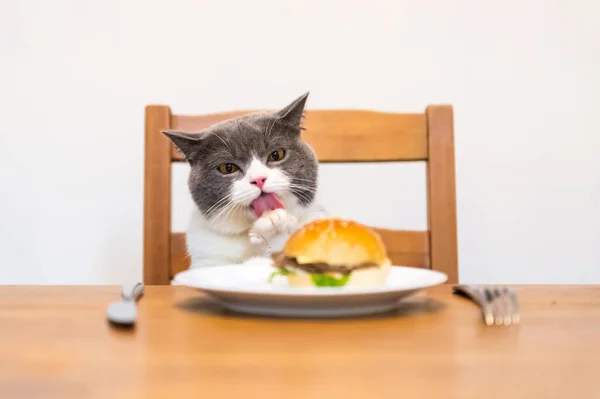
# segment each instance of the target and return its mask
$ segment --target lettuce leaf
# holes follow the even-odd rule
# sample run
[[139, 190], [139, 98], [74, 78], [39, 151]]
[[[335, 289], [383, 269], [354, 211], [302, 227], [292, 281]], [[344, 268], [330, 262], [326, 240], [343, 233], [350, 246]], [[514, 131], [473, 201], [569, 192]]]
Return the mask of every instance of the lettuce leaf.
[[[342, 276], [341, 278], [337, 278], [329, 276], [322, 274], [310, 274], [311, 279], [314, 285], [318, 287], [338, 287], [345, 286], [349, 280], [350, 276], [348, 275]], [[284, 269], [279, 269], [272, 272], [268, 280], [268, 283], [272, 283], [274, 278], [278, 276], [286, 276], [292, 273], [288, 270]]]
[[277, 276], [281, 275], [282, 276], [286, 276], [291, 273], [288, 270], [284, 269], [279, 269], [273, 272], [272, 272], [268, 280], [268, 283], [272, 283], [273, 279]]
[[336, 278], [321, 274], [311, 274], [311, 279], [315, 286], [322, 287], [338, 287], [346, 285], [351, 275], [345, 275], [340, 278]]

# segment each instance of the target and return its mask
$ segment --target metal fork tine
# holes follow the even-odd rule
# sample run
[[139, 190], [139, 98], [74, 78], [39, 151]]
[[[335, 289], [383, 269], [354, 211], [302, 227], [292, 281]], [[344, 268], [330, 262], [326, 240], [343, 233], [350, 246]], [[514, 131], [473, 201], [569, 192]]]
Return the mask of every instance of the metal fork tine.
[[493, 296], [491, 291], [488, 288], [484, 287], [480, 289], [482, 300], [482, 310], [484, 317], [485, 322], [487, 326], [492, 326], [494, 323], [493, 300]]
[[494, 300], [494, 304], [493, 308], [495, 325], [499, 326], [503, 325], [503, 315], [505, 311], [504, 308], [504, 304], [501, 293], [499, 288], [495, 287], [491, 289]]
[[512, 323], [512, 316], [514, 312], [512, 302], [509, 291], [507, 287], [502, 287], [501, 292], [502, 298], [504, 305], [503, 324], [506, 326], [510, 326]]
[[509, 288], [508, 291], [508, 295], [510, 299], [512, 307], [512, 323], [515, 324], [519, 324], [520, 322], [520, 315], [517, 297], [516, 292], [513, 288]]

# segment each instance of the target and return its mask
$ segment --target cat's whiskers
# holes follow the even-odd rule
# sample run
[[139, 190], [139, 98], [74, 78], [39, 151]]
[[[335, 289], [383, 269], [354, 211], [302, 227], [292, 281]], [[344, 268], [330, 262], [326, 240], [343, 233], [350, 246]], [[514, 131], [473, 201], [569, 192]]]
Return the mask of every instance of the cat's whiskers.
[[235, 210], [241, 206], [241, 203], [235, 203], [233, 207], [228, 211], [224, 218], [224, 221], [227, 221], [230, 215], [232, 216], [235, 215]]
[[214, 209], [220, 204], [221, 204], [225, 201], [233, 196], [233, 193], [231, 193], [223, 197], [214, 204], [206, 211], [204, 213], [208, 216], [211, 212]]
[[297, 184], [289, 184], [290, 190], [296, 195], [302, 198], [308, 202], [314, 201], [315, 195], [317, 190], [316, 185], [312, 186]]
[[272, 191], [287, 190], [294, 193], [304, 194], [303, 198], [310, 202], [312, 201], [308, 194], [315, 194], [317, 190], [316, 191], [316, 187], [312, 187], [305, 185], [300, 185], [288, 183], [279, 183], [281, 184], [269, 186]]
[[298, 183], [290, 183], [290, 187], [300, 188], [310, 190], [314, 190], [316, 191], [318, 187], [316, 184]]
[[296, 191], [292, 190], [292, 193], [300, 197], [310, 203], [311, 202], [312, 202], [314, 198], [312, 199], [310, 198], [308, 194], [304, 192]]
[[280, 183], [269, 187], [274, 191], [279, 190], [289, 190], [293, 194], [299, 197], [309, 203], [314, 202], [314, 195], [316, 192], [316, 186], [311, 186], [298, 184], [288, 183]]
[[212, 219], [214, 215], [218, 212], [222, 211], [223, 209], [227, 209], [227, 208], [231, 202], [232, 201], [228, 201], [228, 202], [223, 203], [218, 207], [214, 209], [213, 210], [212, 212], [208, 213], [206, 213], [206, 218], [208, 219]]
[[233, 206], [235, 206], [235, 203], [229, 202], [223, 207], [217, 215], [213, 217], [212, 215], [210, 218], [210, 225], [212, 226], [219, 218], [222, 214]]
[[242, 193], [239, 197], [236, 198], [235, 202], [241, 203], [242, 205], [245, 204], [250, 205], [249, 200], [250, 202], [253, 200], [257, 198], [257, 197], [254, 190], [253, 190]]
[[294, 180], [305, 181], [315, 184], [316, 183], [314, 179], [305, 179], [297, 177], [292, 177], [291, 180], [294, 181]]
[[[229, 213], [233, 208], [237, 206], [241, 207], [245, 205], [251, 205], [246, 202], [255, 199], [255, 194], [251, 191], [247, 191], [240, 193], [234, 197], [230, 198], [230, 201], [218, 208], [214, 210], [211, 214], [206, 216], [207, 219], [212, 219], [211, 225], [218, 219], [227, 211]], [[212, 216], [217, 212], [216, 216]], [[227, 220], [227, 214], [225, 218]]]
[[[239, 201], [244, 199], [246, 193], [241, 193], [234, 197], [232, 193], [227, 196], [223, 198], [211, 207], [212, 212], [206, 212], [206, 216], [209, 220], [217, 212], [222, 211], [215, 218], [215, 219], [224, 211], [222, 210], [228, 209], [229, 205], [238, 203]], [[228, 202], [222, 203], [222, 201], [228, 199], [230, 200]], [[220, 204], [217, 208], [216, 206]]]
[[294, 189], [305, 192], [316, 193], [317, 189], [315, 187], [311, 187], [294, 185], [290, 185], [289, 187], [290, 189]]
[[273, 185], [269, 186], [269, 192], [272, 193], [277, 194], [281, 194], [281, 191], [289, 191], [290, 188], [289, 185], [285, 184], [282, 184], [278, 185]]
[[240, 207], [244, 205], [244, 203], [236, 202], [230, 202], [220, 211], [217, 215], [213, 217], [210, 223], [211, 227], [227, 210], [227, 212], [223, 221], [226, 221], [231, 212], [238, 207]]

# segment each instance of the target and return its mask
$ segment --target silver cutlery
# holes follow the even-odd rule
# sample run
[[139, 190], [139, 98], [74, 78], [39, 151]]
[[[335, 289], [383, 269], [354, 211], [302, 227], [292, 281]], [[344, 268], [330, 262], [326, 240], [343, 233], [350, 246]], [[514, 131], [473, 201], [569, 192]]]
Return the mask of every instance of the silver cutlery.
[[132, 325], [136, 322], [137, 316], [136, 302], [142, 295], [144, 290], [144, 286], [141, 282], [134, 285], [123, 285], [121, 294], [122, 299], [114, 302], [109, 305], [107, 309], [107, 317], [109, 321], [117, 325], [128, 326]]
[[487, 326], [507, 326], [519, 324], [520, 320], [520, 316], [517, 296], [514, 288], [496, 286], [455, 285], [452, 293], [466, 297], [478, 304], [481, 309], [484, 321]]

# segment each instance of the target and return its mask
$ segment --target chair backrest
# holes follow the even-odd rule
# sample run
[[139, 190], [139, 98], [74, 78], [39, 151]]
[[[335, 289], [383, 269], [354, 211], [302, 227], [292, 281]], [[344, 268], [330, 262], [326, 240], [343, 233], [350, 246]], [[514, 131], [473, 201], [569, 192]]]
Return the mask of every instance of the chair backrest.
[[[458, 271], [453, 116], [452, 106], [447, 105], [433, 105], [426, 108], [426, 113], [406, 114], [351, 110], [310, 110], [305, 113], [303, 137], [314, 149], [320, 162], [427, 161], [428, 231], [414, 231], [375, 229], [381, 234], [393, 264], [435, 269], [447, 273], [451, 284], [458, 281]], [[189, 266], [190, 261], [186, 252], [184, 232], [171, 232], [171, 163], [184, 161], [183, 157], [160, 131], [171, 129], [193, 132], [201, 130], [217, 122], [250, 112], [242, 111], [197, 116], [179, 115], [172, 114], [169, 106], [151, 105], [146, 107], [145, 122], [144, 258], [144, 283], [149, 284], [169, 284], [172, 277]]]

